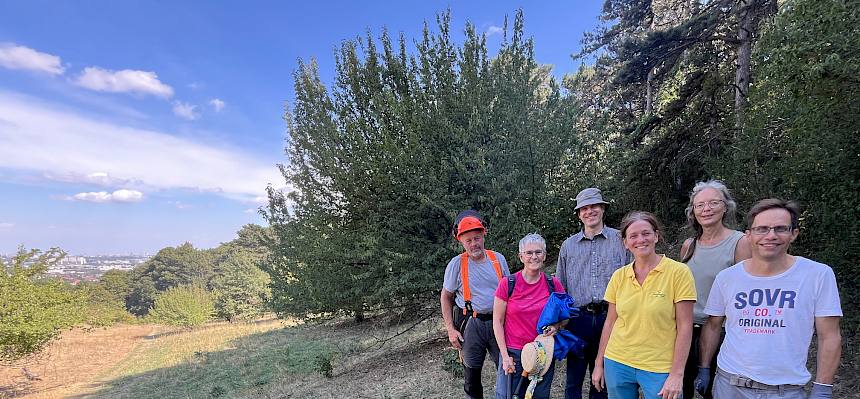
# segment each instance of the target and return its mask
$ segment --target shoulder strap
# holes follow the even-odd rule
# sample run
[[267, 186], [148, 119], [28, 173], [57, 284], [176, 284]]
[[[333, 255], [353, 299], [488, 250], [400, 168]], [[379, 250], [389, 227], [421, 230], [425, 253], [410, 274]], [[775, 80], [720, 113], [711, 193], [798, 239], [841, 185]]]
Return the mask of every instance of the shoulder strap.
[[515, 275], [509, 275], [507, 279], [508, 280], [508, 284], [507, 297], [509, 301], [511, 297], [515, 287], [516, 282], [516, 278]]
[[553, 279], [551, 275], [544, 273], [544, 277], [545, 277], [547, 283], [548, 289], [550, 295], [555, 292], [554, 287]]
[[502, 278], [502, 272], [500, 264], [496, 255], [494, 251], [490, 250], [485, 250], [486, 254], [492, 263], [498, 278], [500, 281]]
[[469, 283], [468, 270], [468, 255], [465, 251], [460, 257], [460, 269], [461, 279], [463, 286], [463, 293], [465, 305], [463, 310], [463, 314], [467, 316], [467, 312], [472, 310], [471, 307], [471, 292]]
[[[468, 253], [464, 252], [460, 257], [460, 266], [461, 280], [463, 284], [463, 293], [465, 308], [463, 309], [464, 315], [470, 312], [476, 314], [471, 305], [471, 290], [469, 284], [469, 278], [468, 274], [469, 270], [468, 265]], [[502, 272], [500, 263], [494, 251], [489, 250], [485, 250], [485, 253], [492, 263], [498, 278], [500, 281], [502, 278]]]

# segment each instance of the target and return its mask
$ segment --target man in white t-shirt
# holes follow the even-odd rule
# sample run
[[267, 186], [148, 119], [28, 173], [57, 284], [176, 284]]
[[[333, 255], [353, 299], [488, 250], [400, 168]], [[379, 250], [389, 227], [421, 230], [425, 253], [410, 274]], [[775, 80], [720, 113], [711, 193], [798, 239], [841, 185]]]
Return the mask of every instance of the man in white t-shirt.
[[747, 216], [747, 236], [752, 246], [752, 257], [720, 272], [717, 276], [705, 307], [705, 313], [711, 316], [702, 331], [700, 368], [695, 383], [697, 390], [706, 387], [709, 379], [708, 368], [718, 343], [721, 327], [725, 320], [726, 336], [717, 359], [718, 369], [713, 388], [713, 398], [806, 398], [803, 388], [811, 376], [805, 365], [813, 331], [817, 332], [818, 342], [817, 374], [812, 387], [810, 399], [831, 398], [833, 378], [841, 358], [841, 336], [839, 324], [842, 312], [834, 273], [829, 266], [788, 253], [789, 246], [798, 237], [798, 204], [777, 199], [764, 199], [755, 204]]

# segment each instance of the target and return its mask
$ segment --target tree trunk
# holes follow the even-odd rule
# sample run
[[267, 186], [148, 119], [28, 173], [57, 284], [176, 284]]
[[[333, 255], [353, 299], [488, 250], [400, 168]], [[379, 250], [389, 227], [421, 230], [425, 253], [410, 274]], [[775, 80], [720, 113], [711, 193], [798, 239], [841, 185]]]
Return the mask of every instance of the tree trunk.
[[654, 70], [652, 67], [648, 72], [646, 83], [646, 115], [649, 116], [653, 114], [653, 82]]
[[754, 13], [753, 9], [755, 0], [739, 0], [738, 25], [738, 38], [739, 44], [737, 52], [737, 67], [735, 81], [735, 102], [736, 128], [739, 130], [743, 128], [745, 112], [747, 107], [747, 99], [750, 83], [750, 67], [753, 32], [755, 28]]

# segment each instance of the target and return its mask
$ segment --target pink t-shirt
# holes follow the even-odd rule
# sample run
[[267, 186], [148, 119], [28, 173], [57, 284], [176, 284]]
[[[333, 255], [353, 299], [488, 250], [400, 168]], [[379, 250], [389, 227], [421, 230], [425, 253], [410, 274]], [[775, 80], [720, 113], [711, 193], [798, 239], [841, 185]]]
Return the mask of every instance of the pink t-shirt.
[[[537, 283], [530, 284], [525, 281], [520, 271], [514, 274], [516, 281], [511, 298], [507, 298], [508, 288], [508, 278], [501, 279], [494, 296], [507, 302], [504, 327], [506, 346], [511, 349], [520, 350], [528, 343], [534, 340], [538, 335], [536, 331], [538, 319], [549, 297], [549, 292], [546, 280], [542, 273]], [[553, 277], [555, 292], [565, 292], [559, 280]]]

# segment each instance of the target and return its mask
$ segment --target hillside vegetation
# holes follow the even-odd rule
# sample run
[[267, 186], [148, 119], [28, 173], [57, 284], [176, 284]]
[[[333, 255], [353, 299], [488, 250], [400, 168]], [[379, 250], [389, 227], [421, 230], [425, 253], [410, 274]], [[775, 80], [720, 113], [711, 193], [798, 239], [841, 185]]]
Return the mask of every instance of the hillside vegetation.
[[[188, 243], [164, 249], [131, 272], [108, 271], [100, 282], [73, 287], [43, 278], [45, 269], [64, 255], [61, 250], [21, 250], [10, 264], [0, 264], [0, 361], [9, 380], [0, 391], [9, 395], [41, 390], [65, 395], [65, 389], [96, 397], [458, 397], [460, 391], [436, 316], [444, 264], [462, 249], [451, 237], [452, 218], [460, 210], [477, 209], [488, 222], [487, 246], [514, 259], [520, 237], [536, 231], [547, 239], [550, 264], [563, 240], [580, 229], [574, 210], [576, 192], [586, 187], [600, 187], [609, 201], [606, 216], [611, 227], [629, 210], [653, 210], [665, 224], [659, 249], [674, 257], [679, 243], [692, 233], [683, 228], [689, 191], [697, 181], [717, 178], [729, 185], [743, 213], [758, 199], [775, 196], [803, 203], [799, 237], [790, 251], [833, 267], [842, 299], [844, 350], [836, 386], [837, 396], [850, 397], [860, 391], [857, 361], [860, 351], [860, 223], [860, 100], [860, 0], [719, 0], [696, 2], [665, 0], [606, 0], [598, 28], [582, 37], [581, 68], [559, 79], [537, 59], [522, 11], [506, 22], [500, 49], [491, 55], [486, 36], [469, 23], [462, 32], [451, 32], [449, 13], [442, 13], [416, 38], [371, 32], [339, 44], [333, 83], [325, 85], [314, 59], [303, 62], [293, 74], [295, 97], [285, 116], [289, 133], [282, 173], [289, 191], [269, 190], [269, 202], [263, 210], [268, 226], [245, 225], [233, 240], [211, 249], [199, 249]], [[123, 343], [95, 367], [68, 366], [81, 354], [103, 349], [114, 342]], [[79, 370], [81, 381], [67, 383], [55, 370]], [[272, 312], [282, 319], [248, 323]], [[125, 331], [112, 340], [109, 331]], [[44, 368], [34, 374], [28, 364]]]

